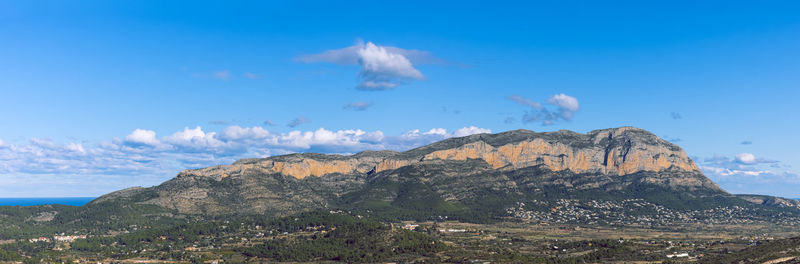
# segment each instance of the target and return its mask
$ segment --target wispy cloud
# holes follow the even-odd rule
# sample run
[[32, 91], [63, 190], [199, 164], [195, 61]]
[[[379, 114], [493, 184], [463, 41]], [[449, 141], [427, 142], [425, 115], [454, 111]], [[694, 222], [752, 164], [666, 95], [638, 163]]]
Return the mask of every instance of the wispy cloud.
[[349, 103], [343, 107], [343, 109], [348, 110], [359, 111], [363, 111], [367, 109], [373, 105], [373, 103], [371, 102], [363, 101], [359, 101], [357, 102], [353, 102]]
[[271, 126], [275, 126], [276, 124], [271, 120], [266, 120], [262, 123], [265, 125]]
[[227, 70], [220, 70], [222, 71], [217, 71], [213, 73], [213, 77], [220, 80], [229, 80], [231, 77], [231, 73]]
[[242, 76], [248, 79], [259, 79], [261, 76], [258, 74], [257, 74], [250, 72], [246, 72], [242, 74]]
[[310, 123], [311, 121], [305, 117], [301, 116], [298, 116], [286, 125], [293, 128], [303, 124]]
[[680, 113], [676, 112], [671, 112], [670, 115], [672, 119], [677, 120], [682, 119], [682, 115]]
[[559, 120], [570, 121], [573, 119], [575, 113], [580, 110], [579, 104], [577, 99], [571, 96], [562, 93], [550, 96], [546, 102], [546, 103], [556, 109], [550, 109], [541, 103], [535, 101], [518, 95], [512, 95], [505, 98], [509, 100], [530, 108], [530, 109], [525, 112], [522, 118], [523, 123], [540, 122], [543, 126], [551, 125]]
[[751, 141], [743, 141], [739, 143], [742, 145], [750, 145], [754, 143]]
[[520, 104], [524, 106], [527, 106], [531, 108], [539, 110], [543, 109], [543, 107], [540, 103], [527, 98], [525, 98], [519, 95], [512, 95], [505, 98]]
[[796, 173], [786, 170], [778, 161], [759, 157], [751, 153], [740, 153], [728, 156], [718, 155], [701, 159], [696, 159], [704, 174], [725, 189], [735, 193], [758, 193], [776, 195], [796, 195], [800, 198], [800, 178]]
[[320, 53], [300, 56], [295, 58], [295, 61], [306, 63], [326, 62], [343, 65], [359, 65], [361, 69], [358, 75], [362, 81], [357, 85], [357, 89], [375, 91], [391, 89], [413, 80], [421, 80], [425, 79], [424, 75], [414, 67], [414, 63], [434, 63], [438, 60], [425, 51], [403, 49], [395, 47], [377, 45], [371, 42], [364, 43], [360, 42], [352, 46], [340, 49], [330, 50]]

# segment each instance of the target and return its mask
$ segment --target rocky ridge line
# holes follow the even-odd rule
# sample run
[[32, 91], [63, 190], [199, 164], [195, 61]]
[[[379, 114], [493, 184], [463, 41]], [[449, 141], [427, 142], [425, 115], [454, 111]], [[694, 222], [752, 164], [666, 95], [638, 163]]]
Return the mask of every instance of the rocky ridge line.
[[[460, 140], [465, 142], [457, 146], [437, 149], [435, 144], [446, 144], [441, 142], [405, 152], [365, 152], [349, 156], [313, 154], [296, 154], [259, 159], [242, 160], [230, 165], [224, 165], [194, 170], [183, 171], [178, 175], [189, 175], [209, 177], [219, 180], [246, 170], [252, 170], [263, 173], [278, 173], [300, 179], [312, 176], [319, 177], [334, 174], [369, 174], [398, 168], [427, 160], [452, 160], [483, 159], [495, 169], [508, 170], [540, 165], [554, 171], [569, 170], [576, 173], [597, 173], [623, 175], [644, 171], [652, 171], [656, 172], [668, 169], [677, 169], [685, 171], [700, 171], [696, 164], [690, 159], [682, 149], [644, 130], [631, 127], [623, 127], [610, 129], [597, 130], [584, 134], [566, 131], [540, 133], [524, 130], [518, 130], [495, 134], [482, 134], [448, 140], [454, 141]], [[502, 142], [503, 137], [514, 138], [509, 142]]]

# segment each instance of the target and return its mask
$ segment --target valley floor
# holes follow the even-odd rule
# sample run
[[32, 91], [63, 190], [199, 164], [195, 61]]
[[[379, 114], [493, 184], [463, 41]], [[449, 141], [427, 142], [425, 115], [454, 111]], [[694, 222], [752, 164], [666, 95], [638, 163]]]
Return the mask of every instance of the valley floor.
[[[0, 247], [0, 257], [8, 262], [145, 263], [233, 263], [256, 262], [313, 262], [340, 261], [344, 262], [493, 263], [673, 263], [691, 262], [726, 263], [739, 252], [746, 255], [747, 249], [772, 245], [787, 238], [800, 235], [800, 231], [771, 224], [725, 225], [687, 224], [669, 227], [554, 224], [522, 221], [512, 218], [489, 224], [475, 224], [452, 221], [434, 222], [379, 222], [343, 212], [318, 212], [278, 219], [246, 219], [188, 224], [165, 228], [157, 228], [112, 236], [82, 237], [61, 241], [49, 239], [42, 241], [24, 240], [6, 241]], [[797, 260], [796, 245], [790, 244], [788, 249], [782, 248], [781, 255], [768, 256], [760, 262], [778, 263]]]

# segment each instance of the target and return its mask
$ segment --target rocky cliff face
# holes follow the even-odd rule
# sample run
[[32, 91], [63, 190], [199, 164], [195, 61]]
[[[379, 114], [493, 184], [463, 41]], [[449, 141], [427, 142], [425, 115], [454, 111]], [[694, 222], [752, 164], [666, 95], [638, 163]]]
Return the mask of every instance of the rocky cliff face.
[[[183, 171], [175, 178], [155, 187], [128, 192], [149, 194], [135, 197], [145, 197], [137, 203], [156, 205], [189, 214], [262, 213], [283, 215], [305, 210], [335, 206], [348, 206], [359, 201], [368, 204], [394, 203], [399, 199], [408, 202], [423, 196], [429, 201], [456, 203], [479, 199], [487, 193], [501, 194], [505, 200], [553, 196], [546, 191], [561, 187], [570, 190], [593, 190], [603, 192], [618, 192], [644, 185], [657, 185], [688, 196], [690, 192], [725, 194], [719, 187], [702, 175], [698, 168], [679, 147], [661, 139], [646, 131], [629, 127], [593, 131], [585, 134], [566, 131], [539, 133], [526, 130], [518, 130], [495, 134], [482, 134], [449, 139], [404, 152], [384, 151], [368, 151], [348, 156], [307, 153], [286, 155], [260, 159], [241, 160], [233, 164]], [[134, 197], [127, 192], [107, 197]], [[422, 195], [419, 190], [427, 190]]]
[[449, 148], [454, 142], [438, 143], [431, 147], [425, 147], [403, 153], [393, 152], [366, 152], [351, 156], [308, 154], [299, 154], [268, 158], [239, 161], [235, 164], [188, 171], [180, 173], [210, 177], [219, 180], [244, 170], [259, 170], [268, 174], [277, 173], [301, 179], [311, 176], [320, 177], [330, 174], [367, 174], [396, 169], [426, 160], [451, 160], [462, 161], [470, 159], [483, 159], [495, 169], [508, 170], [540, 165], [554, 171], [569, 170], [575, 173], [597, 173], [623, 175], [644, 171], [659, 171], [672, 168], [688, 171], [700, 171], [693, 161], [678, 147], [646, 131], [631, 127], [599, 130], [584, 134], [565, 131], [542, 133], [520, 130], [492, 135], [475, 135], [450, 141], [464, 141]]

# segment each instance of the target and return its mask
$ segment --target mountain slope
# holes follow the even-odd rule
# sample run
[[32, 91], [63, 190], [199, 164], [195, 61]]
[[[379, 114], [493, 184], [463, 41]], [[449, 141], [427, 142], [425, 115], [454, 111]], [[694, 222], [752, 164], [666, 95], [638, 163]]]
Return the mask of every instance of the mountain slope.
[[[691, 159], [677, 146], [641, 129], [623, 127], [593, 131], [586, 134], [565, 131], [540, 133], [524, 130], [518, 130], [495, 134], [482, 134], [449, 139], [404, 152], [368, 151], [349, 156], [306, 153], [258, 159], [241, 160], [233, 164], [181, 172], [177, 177], [156, 187], [124, 191], [150, 193], [134, 203], [155, 205], [186, 214], [213, 214], [249, 213], [284, 215], [312, 209], [352, 207], [362, 204], [390, 206], [404, 204], [398, 201], [422, 199], [434, 204], [443, 202], [453, 210], [486, 198], [486, 194], [493, 193], [508, 203], [546, 196], [555, 197], [542, 190], [558, 188], [571, 191], [604, 193], [617, 192], [644, 185], [675, 191], [675, 195], [690, 196], [729, 196], [703, 175]], [[92, 203], [97, 204], [122, 194], [111, 194]]]
[[[512, 217], [524, 220], [607, 224], [622, 223], [634, 218], [649, 224], [667, 225], [676, 221], [734, 221], [740, 218], [761, 221], [779, 221], [788, 216], [800, 216], [800, 203], [773, 197], [749, 195], [734, 196], [721, 189], [704, 175], [681, 148], [642, 129], [623, 127], [591, 131], [585, 134], [563, 131], [540, 133], [518, 130], [495, 134], [480, 134], [445, 140], [404, 152], [384, 151], [367, 151], [348, 156], [307, 153], [237, 161], [233, 164], [183, 171], [171, 180], [150, 188], [130, 188], [105, 195], [82, 207], [36, 208], [22, 211], [10, 209], [0, 213], [0, 225], [9, 226], [0, 235], [28, 236], [45, 227], [63, 230], [126, 230], [147, 224], [179, 222], [237, 215], [285, 216], [318, 209], [337, 209], [350, 210], [380, 218], [429, 220], [446, 219], [480, 222]], [[734, 211], [737, 218], [727, 217]]]

